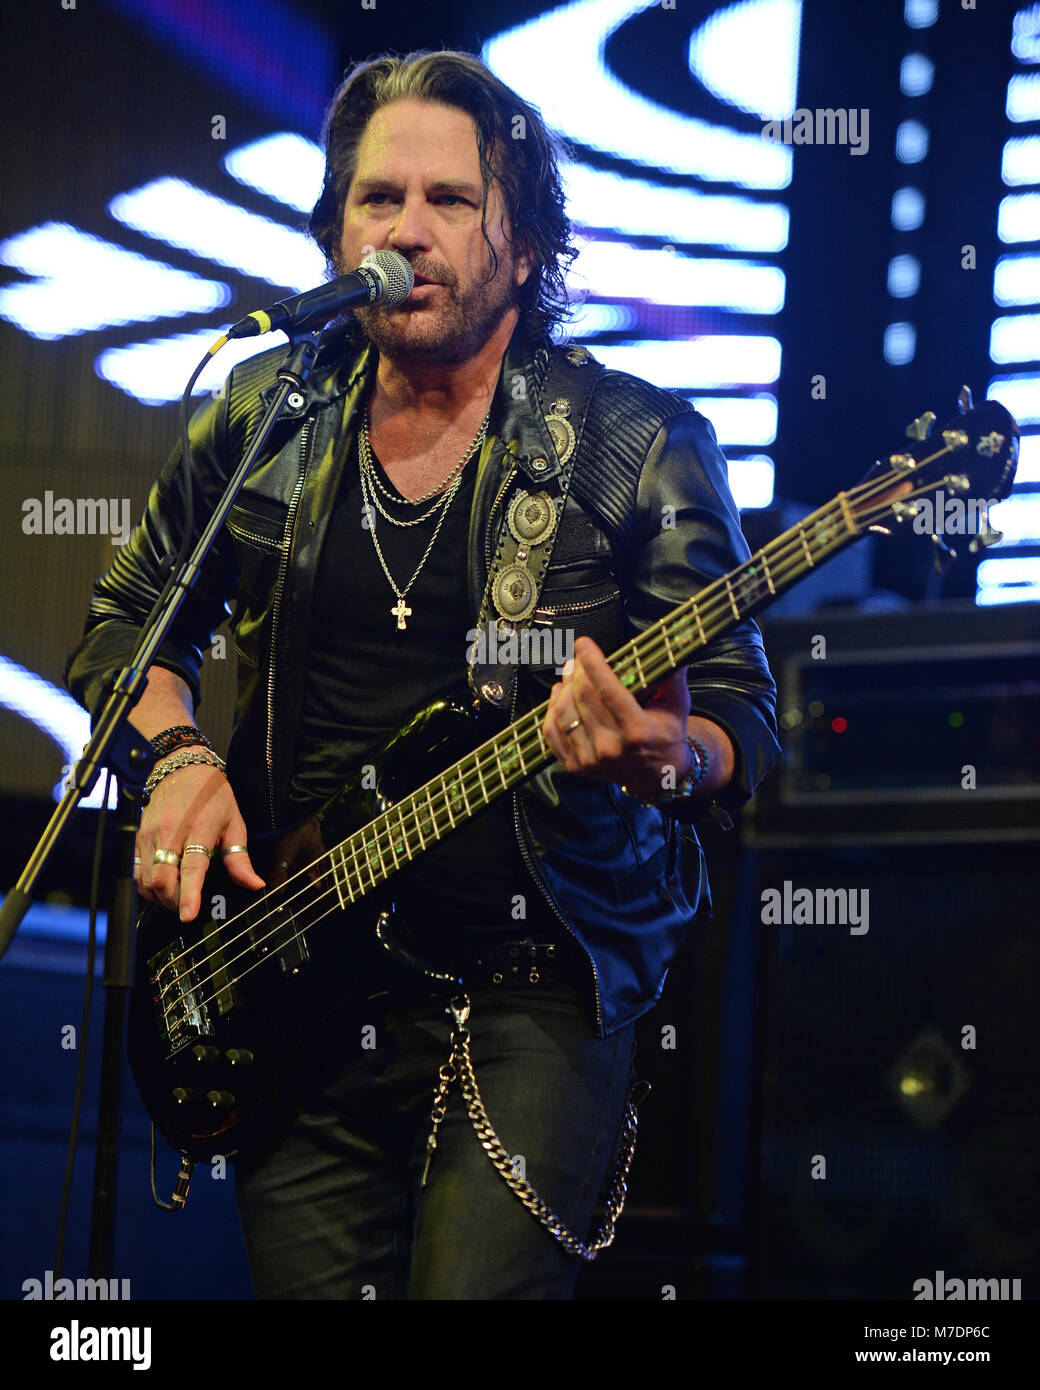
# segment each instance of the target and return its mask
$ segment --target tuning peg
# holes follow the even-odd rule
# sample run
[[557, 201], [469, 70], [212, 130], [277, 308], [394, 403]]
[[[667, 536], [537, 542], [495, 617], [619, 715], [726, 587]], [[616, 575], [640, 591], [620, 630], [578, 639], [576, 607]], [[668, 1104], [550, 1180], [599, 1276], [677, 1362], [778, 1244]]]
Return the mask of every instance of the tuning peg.
[[922, 441], [927, 438], [936, 420], [935, 412], [927, 411], [913, 421], [906, 427], [906, 436], [911, 439]]
[[973, 400], [971, 388], [967, 385], [963, 385], [958, 394], [958, 409], [960, 414], [964, 415], [973, 409]]

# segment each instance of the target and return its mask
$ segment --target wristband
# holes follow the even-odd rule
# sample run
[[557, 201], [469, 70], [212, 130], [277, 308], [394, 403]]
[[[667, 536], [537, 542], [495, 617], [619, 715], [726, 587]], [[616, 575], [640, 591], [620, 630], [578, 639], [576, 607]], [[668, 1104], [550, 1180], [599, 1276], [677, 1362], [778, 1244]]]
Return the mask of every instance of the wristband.
[[149, 741], [157, 758], [161, 758], [184, 746], [197, 745], [212, 749], [212, 744], [206, 735], [192, 725], [178, 725], [162, 731]]
[[665, 807], [673, 802], [687, 797], [706, 779], [708, 763], [708, 755], [703, 743], [687, 734], [686, 742], [691, 752], [691, 767], [687, 774], [675, 789], [653, 797], [640, 797], [629, 791], [625, 786], [621, 787], [622, 792], [636, 800], [646, 807]]

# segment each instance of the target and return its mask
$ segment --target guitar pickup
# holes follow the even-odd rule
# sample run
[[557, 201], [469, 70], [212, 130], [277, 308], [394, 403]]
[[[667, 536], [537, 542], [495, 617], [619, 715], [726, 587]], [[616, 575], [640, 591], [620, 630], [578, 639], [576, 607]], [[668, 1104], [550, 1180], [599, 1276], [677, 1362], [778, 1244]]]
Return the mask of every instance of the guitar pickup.
[[201, 1037], [212, 1036], [214, 1032], [204, 988], [200, 984], [190, 950], [186, 948], [183, 938], [176, 938], [148, 961], [158, 1029], [167, 1061]]

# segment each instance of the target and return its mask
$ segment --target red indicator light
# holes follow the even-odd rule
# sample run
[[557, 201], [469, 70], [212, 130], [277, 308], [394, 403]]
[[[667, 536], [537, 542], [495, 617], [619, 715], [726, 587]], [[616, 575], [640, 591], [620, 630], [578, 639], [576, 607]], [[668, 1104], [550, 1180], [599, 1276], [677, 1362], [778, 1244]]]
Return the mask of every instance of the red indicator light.
[[840, 733], [845, 732], [848, 726], [845, 718], [839, 716], [834, 718], [831, 723], [832, 730], [836, 733]]

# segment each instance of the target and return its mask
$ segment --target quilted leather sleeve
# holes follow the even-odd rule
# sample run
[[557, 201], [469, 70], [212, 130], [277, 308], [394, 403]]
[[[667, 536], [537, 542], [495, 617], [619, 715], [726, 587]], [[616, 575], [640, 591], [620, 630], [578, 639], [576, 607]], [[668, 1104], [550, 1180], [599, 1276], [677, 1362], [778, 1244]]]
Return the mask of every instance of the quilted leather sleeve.
[[[179, 469], [181, 449], [179, 444], [172, 452], [151, 490], [144, 514], [107, 571], [95, 582], [82, 638], [67, 659], [64, 678], [76, 700], [95, 715], [105, 689], [106, 677], [124, 666], [134, 650], [141, 626], [166, 582], [169, 558], [175, 555], [184, 531], [184, 506]], [[203, 656], [216, 629], [230, 611], [229, 599], [235, 593], [237, 559], [232, 539], [222, 529], [194, 585], [183, 602], [172, 627], [156, 655], [156, 664], [177, 673], [191, 689], [195, 706], [199, 703], [199, 680]], [[226, 390], [217, 400], [209, 399], [195, 412], [190, 424], [194, 486], [193, 541], [223, 492], [228, 476], [224, 445], [227, 405]]]
[[[709, 420], [693, 410], [676, 414], [660, 427], [640, 470], [625, 585], [628, 620], [639, 632], [750, 557], [729, 487], [727, 465]], [[717, 799], [731, 811], [744, 804], [779, 756], [775, 714], [776, 687], [766, 660], [759, 628], [748, 618], [705, 646], [686, 669], [691, 696], [691, 712], [714, 721], [728, 732], [737, 754], [733, 781]], [[684, 820], [690, 817], [690, 808], [678, 803], [674, 811]]]

